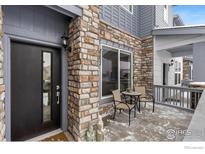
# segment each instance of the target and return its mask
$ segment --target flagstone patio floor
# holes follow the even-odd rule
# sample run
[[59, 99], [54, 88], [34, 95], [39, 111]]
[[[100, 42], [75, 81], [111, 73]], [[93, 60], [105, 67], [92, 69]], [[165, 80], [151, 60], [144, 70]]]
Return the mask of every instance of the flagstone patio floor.
[[117, 113], [115, 119], [113, 120], [111, 115], [108, 116], [104, 118], [103, 117], [104, 125], [105, 141], [182, 141], [191, 120], [193, 113], [183, 110], [157, 104], [155, 106], [155, 113], [152, 112], [152, 104], [147, 103], [146, 109], [142, 106], [140, 114], [138, 111], [135, 119], [134, 117], [134, 113], [132, 113], [131, 118], [131, 126], [128, 125], [128, 115], [126, 111], [121, 113], [122, 114]]

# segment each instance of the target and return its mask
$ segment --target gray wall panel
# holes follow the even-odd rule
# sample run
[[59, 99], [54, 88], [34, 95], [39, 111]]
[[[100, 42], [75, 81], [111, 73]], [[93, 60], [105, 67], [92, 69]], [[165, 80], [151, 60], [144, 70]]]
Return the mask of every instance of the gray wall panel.
[[67, 29], [70, 18], [67, 17], [48, 8], [43, 6], [4, 6], [3, 9], [5, 14], [4, 19], [4, 31], [5, 33], [14, 35], [21, 36], [33, 39], [44, 41], [61, 44], [61, 38], [60, 38]]
[[154, 23], [154, 6], [152, 5], [148, 5], [144, 6], [146, 5], [142, 6], [144, 5], [140, 6], [139, 12], [140, 18], [140, 26], [139, 33], [141, 37], [147, 36], [152, 34], [151, 33]]
[[105, 21], [115, 26], [132, 34], [132, 35], [139, 36], [138, 25], [139, 20], [138, 19], [138, 6], [134, 6], [133, 9], [133, 13], [131, 13], [129, 12], [119, 5], [101, 5], [100, 8], [100, 18]]
[[134, 35], [138, 37], [143, 37], [151, 35], [152, 30], [156, 24], [160, 27], [165, 27], [169, 26], [169, 27], [173, 25], [173, 21], [172, 6], [168, 6], [169, 13], [168, 14], [168, 22], [167, 24], [164, 20], [164, 5], [155, 5], [157, 6], [151, 5], [134, 5], [133, 8], [133, 13], [131, 13], [124, 9], [122, 6], [118, 5], [101, 5], [100, 8], [100, 18], [105, 21], [109, 23]]
[[205, 82], [205, 74], [204, 67], [205, 51], [205, 42], [200, 42], [202, 43], [197, 43], [193, 44], [193, 80], [197, 82]]

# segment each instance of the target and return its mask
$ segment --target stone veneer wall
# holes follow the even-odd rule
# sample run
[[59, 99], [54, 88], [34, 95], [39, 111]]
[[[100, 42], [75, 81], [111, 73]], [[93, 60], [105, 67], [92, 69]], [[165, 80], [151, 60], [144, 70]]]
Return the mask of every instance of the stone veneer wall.
[[134, 36], [107, 23], [99, 19], [99, 6], [83, 6], [83, 15], [71, 21], [68, 31], [69, 31], [69, 47], [71, 48], [71, 52], [68, 53], [68, 89], [69, 93], [68, 98], [68, 122], [69, 124], [68, 129], [73, 135], [76, 140], [84, 140], [85, 133], [88, 127], [89, 122], [91, 121], [95, 124], [97, 121], [99, 114], [104, 115], [109, 114], [112, 104], [110, 103], [101, 105], [99, 98], [99, 94], [100, 86], [99, 88], [100, 72], [100, 45], [99, 40], [101, 39], [110, 41], [122, 45], [133, 48], [133, 86], [146, 86], [149, 92], [152, 90], [153, 74], [152, 68], [153, 58], [152, 37], [144, 39], [143, 40]]
[[189, 60], [183, 58], [183, 80], [189, 80]]
[[[115, 27], [104, 21], [100, 20], [100, 24], [99, 28], [100, 32], [100, 39], [106, 40], [126, 46], [130, 47], [134, 49], [133, 56], [133, 86], [145, 86], [148, 92], [152, 93], [153, 81], [153, 41], [152, 37], [148, 37], [143, 39], [138, 38], [126, 32]], [[106, 103], [102, 104], [101, 102], [99, 109], [100, 115], [105, 116], [110, 112], [112, 107], [112, 103]]]
[[68, 129], [72, 134], [76, 140], [85, 140], [85, 133], [91, 120], [95, 124], [98, 118], [99, 94], [99, 55], [100, 51], [99, 42], [99, 6], [83, 6], [83, 15], [72, 20], [69, 26], [69, 47], [71, 48], [71, 52], [68, 53], [68, 115]]
[[100, 32], [100, 38], [103, 39], [111, 41], [118, 44], [128, 46], [134, 49], [133, 56], [133, 74], [134, 80], [133, 84], [134, 86], [141, 85], [141, 84], [140, 80], [142, 75], [141, 72], [141, 51], [142, 53], [141, 46], [141, 40], [130, 34], [113, 26], [109, 24], [104, 21], [101, 20], [100, 23], [100, 28], [99, 26]]
[[153, 87], [153, 41], [152, 37], [148, 37], [143, 39], [142, 38], [141, 48], [142, 46], [141, 59], [141, 73], [142, 75], [140, 81], [140, 85], [145, 86], [148, 93], [152, 93]]
[[5, 118], [4, 103], [5, 87], [3, 81], [3, 45], [2, 41], [3, 33], [3, 15], [2, 6], [0, 6], [0, 141], [4, 141], [5, 139]]

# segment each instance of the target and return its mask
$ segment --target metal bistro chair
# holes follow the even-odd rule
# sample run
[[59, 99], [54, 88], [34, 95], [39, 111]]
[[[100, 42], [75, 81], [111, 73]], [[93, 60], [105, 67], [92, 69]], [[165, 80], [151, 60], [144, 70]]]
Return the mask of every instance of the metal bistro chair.
[[140, 103], [143, 102], [145, 103], [145, 108], [146, 106], [146, 102], [152, 102], [153, 104], [153, 111], [154, 113], [155, 101], [154, 96], [153, 96], [150, 94], [146, 93], [145, 87], [143, 86], [141, 87], [136, 87], [134, 88], [136, 92], [143, 94], [140, 96], [139, 105], [139, 111], [140, 109]]
[[114, 101], [114, 112], [113, 119], [115, 119], [116, 111], [119, 110], [120, 110], [121, 113], [121, 110], [128, 110], [129, 112], [129, 127], [130, 125], [130, 118], [131, 112], [134, 108], [135, 110], [135, 104], [130, 104], [130, 102], [128, 100], [124, 99], [121, 98], [121, 95], [120, 90], [116, 90], [112, 91], [112, 92], [114, 100], [113, 103]]

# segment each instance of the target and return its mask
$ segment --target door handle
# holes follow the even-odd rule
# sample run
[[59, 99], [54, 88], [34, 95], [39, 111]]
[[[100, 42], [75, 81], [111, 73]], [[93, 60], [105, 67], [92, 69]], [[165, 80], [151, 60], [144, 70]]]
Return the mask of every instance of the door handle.
[[60, 86], [58, 84], [56, 87], [56, 94], [57, 100], [57, 104], [60, 104]]

